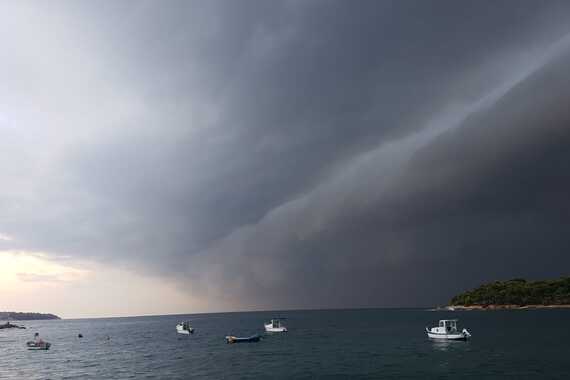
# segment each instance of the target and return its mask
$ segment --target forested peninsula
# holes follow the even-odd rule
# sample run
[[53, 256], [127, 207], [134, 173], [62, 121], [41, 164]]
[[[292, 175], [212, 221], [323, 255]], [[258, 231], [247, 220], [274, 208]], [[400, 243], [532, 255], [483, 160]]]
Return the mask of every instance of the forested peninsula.
[[448, 309], [457, 310], [465, 309], [469, 310], [488, 309], [518, 309], [541, 308], [570, 308], [570, 277], [564, 277], [559, 279], [535, 281], [529, 281], [519, 278], [506, 281], [497, 281], [482, 285], [472, 290], [459, 294], [452, 298]]
[[61, 318], [53, 314], [36, 313], [26, 312], [0, 312], [0, 320], [18, 320], [22, 321], [27, 320], [56, 320]]

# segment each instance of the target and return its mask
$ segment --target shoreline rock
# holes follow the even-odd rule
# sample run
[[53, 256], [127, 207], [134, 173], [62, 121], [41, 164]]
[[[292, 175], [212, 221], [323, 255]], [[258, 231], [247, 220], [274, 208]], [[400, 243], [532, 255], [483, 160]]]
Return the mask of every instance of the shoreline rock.
[[26, 327], [13, 324], [9, 322], [4, 323], [6, 324], [0, 324], [0, 329], [7, 329], [11, 328], [22, 329], [26, 329]]

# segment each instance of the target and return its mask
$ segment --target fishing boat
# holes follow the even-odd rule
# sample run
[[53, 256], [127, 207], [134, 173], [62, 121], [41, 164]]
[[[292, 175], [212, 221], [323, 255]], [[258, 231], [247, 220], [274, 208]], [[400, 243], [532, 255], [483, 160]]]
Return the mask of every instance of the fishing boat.
[[187, 321], [179, 323], [176, 325], [176, 329], [177, 333], [181, 334], [185, 334], [187, 335], [192, 334], [194, 333], [194, 329], [191, 327], [189, 322]]
[[245, 337], [225, 336], [226, 342], [229, 344], [236, 343], [240, 343], [259, 342], [261, 338], [261, 336], [259, 335], [252, 335], [254, 336], [246, 337]]
[[267, 332], [286, 332], [288, 331], [286, 327], [285, 326], [281, 324], [281, 320], [279, 319], [273, 319], [268, 323], [264, 324], [265, 330]]
[[433, 339], [446, 340], [466, 340], [472, 336], [465, 327], [460, 332], [457, 327], [457, 319], [452, 320], [439, 320], [439, 327], [433, 327], [429, 330], [426, 326], [426, 332], [429, 338]]
[[37, 342], [33, 341], [29, 341], [25, 344], [28, 348], [28, 350], [49, 350], [51, 343], [46, 342], [42, 341]]

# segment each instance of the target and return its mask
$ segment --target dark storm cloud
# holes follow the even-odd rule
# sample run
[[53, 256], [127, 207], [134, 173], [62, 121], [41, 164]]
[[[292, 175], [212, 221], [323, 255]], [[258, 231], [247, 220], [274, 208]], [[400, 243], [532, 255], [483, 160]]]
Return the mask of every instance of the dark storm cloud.
[[570, 59], [570, 49], [566, 54], [515, 86], [491, 107], [485, 107], [472, 114], [457, 128], [442, 134], [420, 151], [396, 174], [387, 178], [381, 175], [384, 168], [366, 167], [367, 171], [349, 191], [338, 184], [331, 184], [336, 197], [329, 201], [326, 193], [317, 193], [305, 200], [285, 206], [255, 226], [244, 229], [221, 245], [218, 250], [208, 250], [203, 256], [220, 255], [230, 260], [230, 265], [205, 257], [212, 267], [220, 270], [218, 281], [228, 284], [225, 291], [249, 296], [256, 307], [270, 307], [276, 297], [287, 306], [364, 306], [372, 304], [413, 305], [443, 302], [460, 288], [476, 285], [480, 281], [516, 276], [543, 277], [564, 275], [569, 260], [566, 254], [570, 241], [566, 238], [564, 222], [570, 216], [566, 198], [570, 185], [566, 174], [570, 164], [568, 153], [570, 113], [565, 105], [570, 93], [570, 82], [563, 76]]
[[98, 117], [109, 128], [101, 135], [68, 143], [57, 157], [47, 191], [24, 203], [29, 205], [0, 224], [15, 241], [0, 241], [3, 246], [104, 260], [177, 278], [232, 308], [416, 305], [442, 301], [460, 288], [495, 277], [559, 275], [567, 244], [561, 229], [568, 217], [563, 194], [568, 191], [564, 175], [568, 90], [565, 74], [567, 43], [569, 5], [564, 2], [299, 2], [233, 2], [111, 3], [95, 7], [87, 3], [60, 3], [72, 22], [69, 26], [101, 61], [97, 77], [128, 100], [118, 106], [136, 104], [142, 111], [115, 118]]

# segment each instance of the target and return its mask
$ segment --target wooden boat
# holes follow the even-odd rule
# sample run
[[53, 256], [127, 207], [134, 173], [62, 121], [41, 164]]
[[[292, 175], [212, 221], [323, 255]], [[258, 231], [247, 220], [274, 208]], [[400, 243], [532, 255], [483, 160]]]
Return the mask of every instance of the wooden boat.
[[439, 327], [433, 327], [429, 330], [426, 326], [426, 333], [430, 339], [445, 340], [466, 340], [472, 336], [465, 328], [461, 331], [458, 330], [457, 325], [457, 319], [452, 320], [439, 320]]
[[240, 343], [259, 342], [261, 338], [261, 336], [259, 335], [252, 335], [254, 336], [246, 337], [245, 337], [225, 336], [226, 342], [229, 344], [236, 343]]

